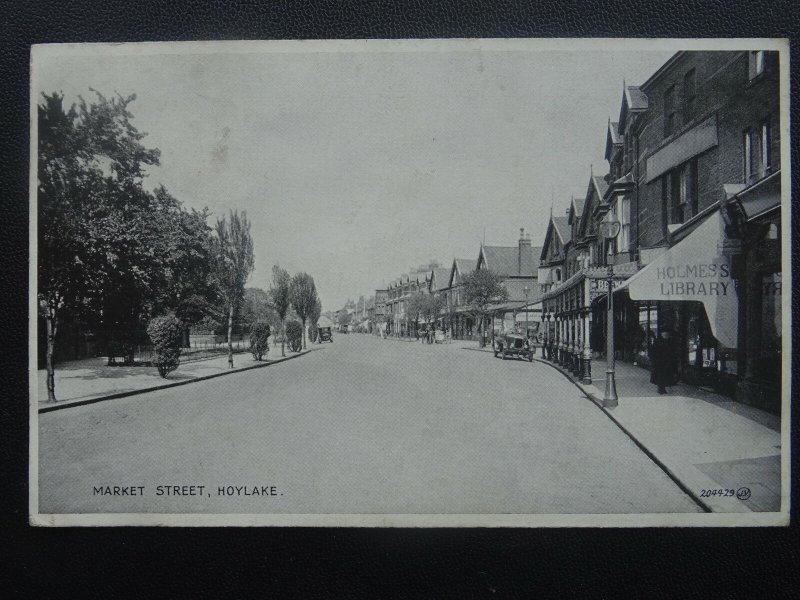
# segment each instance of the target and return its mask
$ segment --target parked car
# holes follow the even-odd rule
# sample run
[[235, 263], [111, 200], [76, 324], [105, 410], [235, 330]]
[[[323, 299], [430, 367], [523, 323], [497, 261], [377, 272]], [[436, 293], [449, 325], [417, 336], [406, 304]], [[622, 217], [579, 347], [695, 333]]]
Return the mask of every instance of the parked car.
[[318, 343], [327, 342], [333, 342], [332, 336], [332, 332], [331, 327], [320, 327], [318, 330]]
[[534, 354], [534, 346], [531, 340], [521, 333], [511, 332], [501, 334], [495, 337], [493, 343], [494, 357], [501, 356], [503, 360], [510, 356], [514, 357], [525, 358], [532, 362]]

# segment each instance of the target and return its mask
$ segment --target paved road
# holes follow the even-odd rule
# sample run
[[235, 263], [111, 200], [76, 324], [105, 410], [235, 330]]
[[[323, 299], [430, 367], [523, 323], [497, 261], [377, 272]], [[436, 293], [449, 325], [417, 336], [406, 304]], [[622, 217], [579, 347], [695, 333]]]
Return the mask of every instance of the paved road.
[[[274, 366], [142, 395], [40, 415], [40, 512], [391, 513], [575, 513], [698, 512], [699, 508], [592, 403], [554, 369], [536, 362], [502, 361], [458, 342], [445, 346], [398, 342], [361, 335], [341, 335], [308, 356]], [[143, 487], [141, 496], [111, 496], [96, 494], [95, 486]], [[259, 495], [218, 495], [218, 487], [258, 488]], [[157, 495], [159, 486], [190, 486], [178, 490], [202, 495]]]

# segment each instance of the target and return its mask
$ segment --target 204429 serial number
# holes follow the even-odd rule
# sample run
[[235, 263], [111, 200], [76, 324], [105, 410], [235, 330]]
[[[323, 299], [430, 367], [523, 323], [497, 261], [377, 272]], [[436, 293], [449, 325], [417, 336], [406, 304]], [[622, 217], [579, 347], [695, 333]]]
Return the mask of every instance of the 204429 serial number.
[[736, 490], [732, 489], [722, 488], [716, 489], [702, 489], [699, 497], [736, 497]]

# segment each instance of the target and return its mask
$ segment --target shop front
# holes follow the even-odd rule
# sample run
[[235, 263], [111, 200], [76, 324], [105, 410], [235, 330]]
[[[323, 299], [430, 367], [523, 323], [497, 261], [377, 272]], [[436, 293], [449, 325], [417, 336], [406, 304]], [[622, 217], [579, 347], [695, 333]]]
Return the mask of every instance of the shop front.
[[642, 366], [650, 366], [650, 350], [655, 339], [666, 332], [673, 352], [677, 379], [693, 385], [713, 388], [718, 392], [778, 413], [780, 405], [781, 285], [779, 234], [772, 225], [779, 224], [779, 216], [776, 212], [771, 219], [762, 213], [762, 221], [757, 226], [742, 219], [734, 228], [727, 207], [715, 207], [695, 222], [677, 243], [657, 257], [615, 291], [622, 312], [618, 353]]
[[614, 266], [613, 276], [607, 267], [588, 267], [580, 270], [559, 286], [546, 293], [542, 298], [542, 321], [543, 355], [570, 371], [586, 383], [592, 383], [591, 360], [605, 353], [606, 301], [610, 284], [613, 290], [619, 287], [637, 270], [634, 262]]
[[739, 280], [740, 309], [739, 314], [739, 349], [737, 357], [740, 370], [736, 393], [737, 399], [777, 414], [781, 412], [781, 396], [783, 377], [783, 327], [790, 329], [790, 324], [783, 318], [791, 316], [783, 297], [782, 249], [781, 202], [781, 171], [778, 170], [753, 185], [740, 189], [735, 186], [729, 186], [726, 205], [731, 221], [729, 230], [742, 241], [741, 259], [735, 272]]

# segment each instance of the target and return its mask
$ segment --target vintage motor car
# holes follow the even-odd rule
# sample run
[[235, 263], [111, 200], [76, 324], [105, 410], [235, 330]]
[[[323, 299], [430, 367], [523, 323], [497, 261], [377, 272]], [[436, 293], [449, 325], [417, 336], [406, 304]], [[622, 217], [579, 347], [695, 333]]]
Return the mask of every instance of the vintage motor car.
[[318, 330], [318, 343], [327, 342], [333, 342], [332, 336], [332, 332], [331, 327], [320, 327]]
[[531, 340], [521, 333], [510, 332], [498, 335], [494, 338], [493, 347], [495, 357], [501, 356], [504, 360], [509, 356], [527, 359], [532, 363], [534, 354], [534, 346]]

